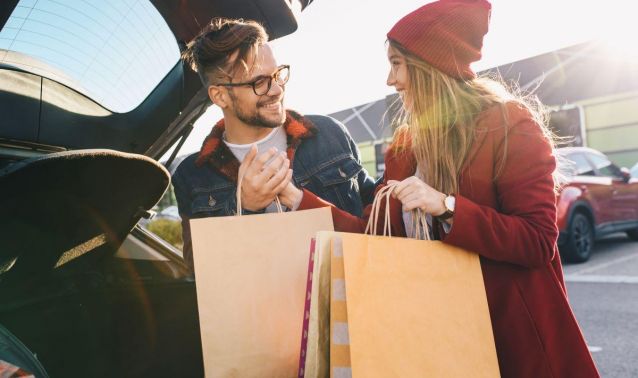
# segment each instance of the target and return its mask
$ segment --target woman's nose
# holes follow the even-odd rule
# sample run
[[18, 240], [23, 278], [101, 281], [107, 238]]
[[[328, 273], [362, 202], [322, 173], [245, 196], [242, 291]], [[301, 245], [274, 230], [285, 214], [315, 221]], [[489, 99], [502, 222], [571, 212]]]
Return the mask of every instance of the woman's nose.
[[393, 74], [392, 70], [390, 70], [390, 71], [387, 78], [386, 83], [389, 86], [394, 86], [394, 85], [396, 81]]

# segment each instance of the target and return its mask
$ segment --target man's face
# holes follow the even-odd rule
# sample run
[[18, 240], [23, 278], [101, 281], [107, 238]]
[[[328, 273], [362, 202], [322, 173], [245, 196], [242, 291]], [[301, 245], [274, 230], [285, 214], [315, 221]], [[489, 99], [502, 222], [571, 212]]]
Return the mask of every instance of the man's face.
[[[261, 96], [255, 94], [251, 86], [229, 87], [228, 90], [231, 101], [229, 109], [238, 119], [247, 125], [256, 127], [275, 128], [281, 126], [285, 121], [285, 113], [283, 105], [283, 101], [285, 88], [272, 79], [270, 90]], [[252, 69], [248, 72], [241, 70], [234, 75], [233, 82], [251, 82], [261, 76], [267, 77], [273, 75], [277, 70], [277, 64], [272, 51], [268, 43], [260, 46], [254, 60], [250, 58], [247, 64]]]

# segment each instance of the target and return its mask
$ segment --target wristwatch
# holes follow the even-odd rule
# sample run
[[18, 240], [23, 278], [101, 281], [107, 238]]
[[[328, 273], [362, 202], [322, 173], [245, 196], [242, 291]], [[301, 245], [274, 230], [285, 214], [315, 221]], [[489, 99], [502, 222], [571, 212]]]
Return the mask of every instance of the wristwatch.
[[446, 210], [445, 212], [435, 217], [439, 220], [443, 221], [448, 219], [454, 216], [455, 202], [455, 198], [453, 194], [449, 194], [444, 198], [443, 203]]

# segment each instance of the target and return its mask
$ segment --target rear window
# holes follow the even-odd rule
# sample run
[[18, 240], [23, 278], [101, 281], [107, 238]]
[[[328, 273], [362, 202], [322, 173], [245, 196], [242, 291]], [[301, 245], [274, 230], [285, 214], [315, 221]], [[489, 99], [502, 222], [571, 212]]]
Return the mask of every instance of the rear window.
[[18, 68], [57, 81], [74, 89], [114, 112], [128, 112], [140, 104], [179, 60], [179, 50], [174, 36], [161, 15], [148, 0], [121, 0], [117, 1], [89, 0], [76, 1], [68, 0], [20, 0], [0, 33], [0, 63]]
[[567, 160], [568, 172], [572, 175], [578, 175], [593, 176], [594, 172], [590, 164], [587, 160], [584, 155], [579, 153], [567, 155]]

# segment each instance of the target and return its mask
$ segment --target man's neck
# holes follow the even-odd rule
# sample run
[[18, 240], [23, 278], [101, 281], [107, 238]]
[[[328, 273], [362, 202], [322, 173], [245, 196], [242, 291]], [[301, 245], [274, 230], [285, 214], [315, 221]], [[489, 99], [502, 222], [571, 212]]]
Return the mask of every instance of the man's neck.
[[272, 128], [264, 127], [258, 127], [246, 124], [239, 120], [225, 117], [224, 121], [225, 123], [225, 140], [230, 143], [242, 145], [243, 144], [251, 144], [263, 139], [270, 134], [273, 130]]

